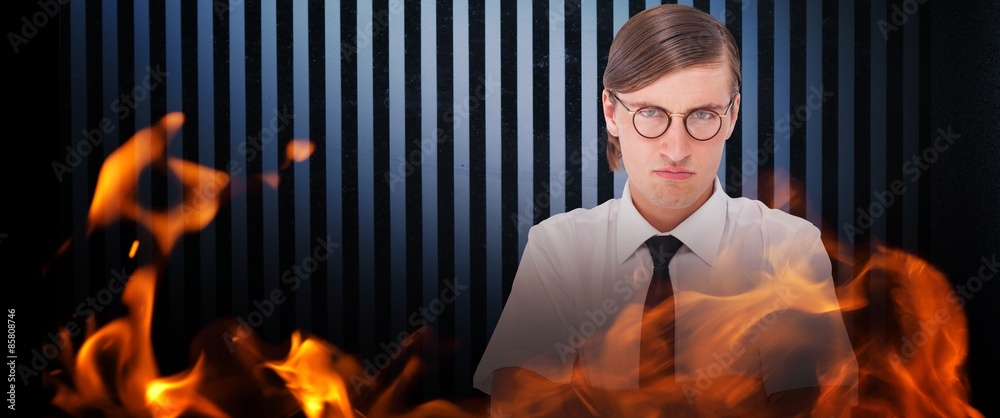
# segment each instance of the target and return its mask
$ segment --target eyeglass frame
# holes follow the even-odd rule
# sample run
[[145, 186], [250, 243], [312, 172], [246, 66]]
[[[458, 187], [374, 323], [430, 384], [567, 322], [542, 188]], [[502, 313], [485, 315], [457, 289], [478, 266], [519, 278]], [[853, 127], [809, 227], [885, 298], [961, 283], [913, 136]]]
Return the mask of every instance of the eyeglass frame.
[[[731, 97], [730, 103], [727, 107], [725, 113], [720, 114], [711, 109], [705, 108], [699, 108], [687, 113], [670, 113], [658, 106], [645, 106], [633, 111], [629, 109], [614, 91], [608, 90], [612, 97], [625, 108], [626, 112], [632, 116], [633, 127], [638, 134], [643, 137], [649, 139], [654, 139], [659, 137], [666, 133], [670, 126], [673, 117], [676, 116], [680, 117], [684, 120], [683, 125], [687, 133], [694, 139], [701, 142], [708, 141], [716, 137], [721, 130], [723, 125], [723, 118], [730, 116], [729, 113], [735, 103], [735, 98], [740, 92], [735, 92]], [[651, 108], [656, 109], [661, 111], [667, 115], [667, 123], [663, 131], [657, 135], [653, 136], [648, 136], [640, 132], [635, 122], [635, 118], [637, 113], [645, 109]], [[706, 111], [716, 115], [719, 119], [719, 127], [716, 132], [706, 139], [699, 139], [692, 134], [687, 123], [687, 117], [700, 111]]]

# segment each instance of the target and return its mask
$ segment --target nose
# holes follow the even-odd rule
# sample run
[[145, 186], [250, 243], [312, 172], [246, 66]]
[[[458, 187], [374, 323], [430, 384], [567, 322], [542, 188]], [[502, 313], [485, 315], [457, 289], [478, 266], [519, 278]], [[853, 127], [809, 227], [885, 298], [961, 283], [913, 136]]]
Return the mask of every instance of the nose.
[[691, 144], [693, 140], [685, 129], [684, 122], [684, 118], [678, 115], [671, 115], [671, 122], [662, 136], [658, 139], [659, 151], [661, 154], [667, 157], [672, 161], [681, 161], [691, 154]]

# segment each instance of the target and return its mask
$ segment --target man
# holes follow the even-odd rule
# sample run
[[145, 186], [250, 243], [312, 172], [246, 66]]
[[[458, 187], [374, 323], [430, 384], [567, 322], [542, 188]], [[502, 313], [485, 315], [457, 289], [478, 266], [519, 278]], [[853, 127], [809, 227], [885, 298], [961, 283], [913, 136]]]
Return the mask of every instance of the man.
[[835, 415], [846, 411], [857, 368], [833, 287], [830, 264], [817, 228], [808, 222], [752, 200], [727, 196], [716, 176], [726, 141], [734, 131], [740, 108], [740, 65], [738, 47], [728, 30], [710, 15], [686, 6], [664, 5], [635, 14], [618, 32], [609, 52], [602, 101], [608, 136], [607, 158], [613, 170], [624, 169], [629, 176], [621, 197], [595, 207], [556, 215], [532, 227], [508, 301], [475, 376], [475, 386], [493, 395], [493, 411], [505, 415], [612, 416]]

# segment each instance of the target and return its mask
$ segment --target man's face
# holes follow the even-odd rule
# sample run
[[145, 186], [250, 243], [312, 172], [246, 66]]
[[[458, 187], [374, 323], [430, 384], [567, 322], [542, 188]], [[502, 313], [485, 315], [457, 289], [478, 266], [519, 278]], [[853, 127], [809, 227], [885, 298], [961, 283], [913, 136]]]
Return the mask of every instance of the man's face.
[[[672, 72], [640, 90], [628, 93], [615, 92], [622, 103], [616, 103], [608, 90], [603, 93], [603, 108], [609, 133], [619, 138], [624, 166], [629, 178], [633, 198], [639, 206], [651, 207], [645, 203], [665, 209], [684, 209], [696, 204], [700, 206], [712, 194], [712, 187], [726, 142], [733, 132], [740, 104], [738, 95], [733, 99], [730, 77], [725, 65], [711, 67], [693, 67]], [[637, 132], [633, 123], [633, 116], [625, 108], [635, 111], [648, 106], [654, 106], [673, 114], [682, 113], [687, 114], [699, 109], [710, 109], [721, 115], [725, 113], [732, 98], [733, 106], [721, 121], [721, 128], [715, 136], [705, 141], [697, 141], [686, 131], [683, 117], [671, 116], [668, 130], [656, 138], [645, 138]]]

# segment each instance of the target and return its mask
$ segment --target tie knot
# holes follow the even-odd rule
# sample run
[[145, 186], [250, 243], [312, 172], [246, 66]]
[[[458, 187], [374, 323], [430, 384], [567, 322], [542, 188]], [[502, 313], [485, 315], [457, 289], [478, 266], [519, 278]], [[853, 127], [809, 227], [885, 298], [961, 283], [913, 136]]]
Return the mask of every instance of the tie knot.
[[679, 239], [671, 235], [665, 236], [654, 236], [648, 239], [646, 243], [654, 264], [654, 269], [658, 270], [667, 266], [672, 258], [683, 244]]

